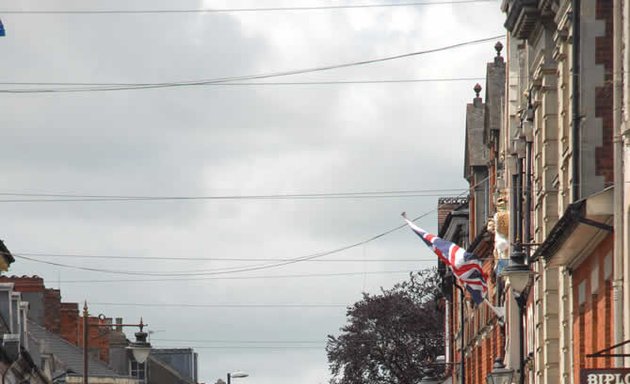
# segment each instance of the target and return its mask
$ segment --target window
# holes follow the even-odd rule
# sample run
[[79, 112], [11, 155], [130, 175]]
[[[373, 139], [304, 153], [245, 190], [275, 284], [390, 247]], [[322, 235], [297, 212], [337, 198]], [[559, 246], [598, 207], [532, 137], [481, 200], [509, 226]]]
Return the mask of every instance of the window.
[[583, 281], [579, 283], [578, 288], [578, 303], [580, 306], [586, 303], [586, 281]]
[[141, 364], [136, 361], [132, 357], [130, 361], [130, 375], [133, 377], [138, 379], [138, 383], [141, 384], [146, 384], [146, 363]]
[[596, 264], [592, 267], [591, 272], [591, 294], [597, 294], [597, 293], [599, 289], [599, 266], [600, 265]]
[[612, 257], [612, 253], [609, 252], [606, 256], [604, 260], [604, 279], [609, 281], [612, 277], [613, 266]]

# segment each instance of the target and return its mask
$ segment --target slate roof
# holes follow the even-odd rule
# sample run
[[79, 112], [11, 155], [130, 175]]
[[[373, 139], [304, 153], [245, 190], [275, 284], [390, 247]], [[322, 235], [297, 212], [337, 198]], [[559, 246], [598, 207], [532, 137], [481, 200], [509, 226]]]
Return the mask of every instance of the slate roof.
[[180, 374], [175, 368], [163, 361], [158, 358], [151, 356], [148, 357], [149, 364], [155, 364], [159, 366], [166, 371], [172, 375], [174, 379], [177, 379], [176, 383], [187, 383], [194, 384], [194, 382]]
[[[49, 353], [53, 355], [55, 359], [65, 365], [65, 369], [70, 369], [79, 375], [83, 375], [83, 353], [82, 349], [40, 326], [29, 319], [28, 326], [29, 349], [34, 353]], [[110, 368], [100, 360], [89, 359], [89, 376], [114, 377], [126, 377], [119, 374]]]

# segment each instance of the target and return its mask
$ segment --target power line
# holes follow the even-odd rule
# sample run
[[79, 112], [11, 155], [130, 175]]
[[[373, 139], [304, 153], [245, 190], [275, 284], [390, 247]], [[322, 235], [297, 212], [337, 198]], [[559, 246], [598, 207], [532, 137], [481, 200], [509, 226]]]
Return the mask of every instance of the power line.
[[[440, 82], [473, 81], [485, 80], [485, 77], [459, 77], [455, 78], [435, 78], [413, 79], [366, 80], [342, 80], [320, 81], [279, 82], [249, 82], [227, 83], [211, 83], [205, 85], [224, 86], [281, 86], [304, 85], [324, 85], [347, 84], [366, 84], [407, 83]], [[153, 83], [103, 83], [75, 82], [77, 83], [69, 82], [0, 82], [0, 85], [25, 86], [119, 86], [140, 86], [149, 85]]]
[[[406, 223], [359, 242], [328, 251], [290, 259], [286, 261], [269, 264], [255, 265], [246, 266], [241, 268], [231, 268], [219, 269], [202, 273], [190, 274], [173, 274], [159, 273], [133, 272], [117, 270], [112, 270], [96, 268], [83, 267], [52, 262], [44, 261], [24, 256], [15, 256], [19, 258], [35, 262], [79, 270], [116, 274], [143, 276], [173, 276], [218, 275], [230, 273], [240, 273], [280, 267], [308, 260], [320, 258], [329, 255], [337, 253], [366, 244], [385, 236], [402, 228], [406, 227]], [[436, 211], [435, 208], [413, 219], [414, 221], [426, 216]]]
[[321, 344], [326, 342], [325, 338], [322, 340], [236, 340], [214, 339], [209, 340], [197, 339], [182, 339], [160, 338], [151, 338], [151, 341], [181, 342], [183, 343], [190, 342], [208, 343], [212, 343], [255, 344]]
[[[253, 350], [260, 349], [269, 349], [267, 350], [275, 349], [279, 350], [292, 349], [312, 349], [323, 350], [323, 347], [307, 346], [290, 346], [292, 345], [286, 346], [201, 346], [193, 345], [188, 347], [196, 349], [219, 349], [223, 350], [230, 349], [249, 349]], [[183, 346], [159, 346], [162, 348], [180, 348]]]
[[[416, 270], [393, 270], [391, 271], [372, 271], [350, 272], [324, 273], [295, 274], [279, 275], [240, 276], [214, 277], [194, 277], [182, 279], [183, 278], [139, 279], [101, 279], [79, 280], [60, 280], [59, 283], [69, 284], [80, 283], [85, 283], [89, 284], [98, 283], [128, 283], [151, 282], [157, 282], [161, 283], [168, 282], [183, 282], [196, 281], [219, 280], [238, 280], [275, 279], [307, 278], [360, 276], [369, 275], [405, 274], [416, 272]], [[426, 260], [429, 261], [437, 261], [437, 259]]]
[[[162, 338], [151, 338], [151, 341], [182, 342], [183, 343], [193, 342], [204, 343], [221, 343], [244, 344], [319, 344], [326, 343], [326, 336], [320, 340], [245, 340], [223, 339], [184, 339]], [[438, 335], [427, 337], [414, 336], [413, 340], [428, 340], [443, 339]], [[369, 338], [361, 339], [357, 338], [352, 340], [373, 341]]]
[[[220, 274], [220, 272], [231, 272], [231, 269], [221, 269], [201, 270], [197, 269], [193, 271], [163, 272], [122, 271], [85, 267], [59, 263], [48, 262], [14, 254], [14, 257], [30, 261], [74, 269], [115, 274], [120, 274], [136, 276], [175, 277], [173, 276], [186, 277], [186, 279], [177, 279], [174, 281], [181, 281], [194, 280], [188, 277], [190, 277]], [[293, 277], [322, 276], [346, 276], [354, 274], [373, 274], [396, 273], [408, 273], [413, 271], [405, 270], [399, 270], [395, 271], [351, 272], [347, 272], [326, 274], [292, 275], [281, 275], [275, 276]], [[245, 276], [240, 279], [262, 278], [264, 277], [257, 277]], [[114, 281], [127, 281], [134, 282], [140, 280], [113, 280]], [[95, 280], [88, 280], [80, 282], [95, 282]], [[212, 279], [203, 278], [199, 280], [210, 280]], [[286, 261], [292, 261], [295, 259], [286, 259]], [[154, 280], [157, 281], [164, 281], [165, 279]], [[112, 280], [102, 281], [103, 282], [111, 282]]]
[[435, 197], [442, 197], [444, 194], [408, 194], [406, 195], [368, 195], [346, 196], [298, 197], [280, 198], [268, 197], [247, 197], [207, 198], [117, 198], [83, 198], [43, 199], [0, 199], [0, 203], [58, 203], [71, 202], [76, 203], [80, 202], [84, 203], [91, 202], [133, 202], [170, 201], [215, 200], [325, 200], [342, 199], [346, 200], [351, 199], [381, 199], [404, 198]]
[[[217, 275], [231, 273], [240, 273], [275, 268], [305, 261], [319, 258], [348, 250], [371, 242], [386, 236], [407, 226], [405, 223], [398, 226], [361, 241], [334, 249], [329, 251], [298, 257], [284, 261], [275, 263], [258, 265], [251, 265], [240, 268], [224, 269], [217, 270], [214, 272], [204, 273], [204, 275]], [[93, 268], [88, 269], [57, 263], [47, 262], [23, 256], [21, 258], [36, 262], [59, 266], [69, 268], [81, 269], [99, 272], [139, 275], [125, 271], [118, 271], [104, 270]], [[436, 209], [432, 209], [412, 219], [411, 221], [416, 221], [436, 211]], [[482, 183], [489, 179], [486, 177], [474, 185], [469, 187], [469, 190], [473, 190]]]
[[[217, 257], [177, 257], [155, 256], [132, 256], [110, 255], [67, 254], [53, 253], [38, 253], [16, 252], [12, 252], [11, 255], [25, 256], [29, 256], [45, 258], [69, 258], [92, 259], [109, 259], [132, 260], [164, 260], [176, 262], [183, 261], [228, 261], [233, 262], [256, 261], [288, 261], [292, 258], [239, 258]], [[429, 259], [358, 259], [323, 259], [307, 260], [310, 262], [373, 262], [406, 262], [429, 261]]]
[[90, 302], [91, 305], [112, 306], [116, 306], [151, 307], [162, 307], [185, 308], [267, 308], [271, 309], [278, 308], [345, 308], [349, 306], [346, 304], [257, 304], [197, 304], [175, 303], [125, 303], [103, 302]]
[[188, 81], [157, 83], [148, 83], [135, 86], [113, 86], [91, 87], [66, 88], [14, 89], [0, 89], [0, 93], [57, 93], [80, 92], [124, 91], [128, 90], [151, 89], [178, 87], [197, 86], [231, 82], [236, 82], [288, 76], [301, 74], [318, 72], [377, 63], [444, 51], [459, 48], [464, 46], [477, 44], [494, 40], [504, 38], [504, 35], [497, 35], [489, 37], [463, 42], [437, 48], [384, 57], [353, 62], [294, 70], [271, 73], [220, 78]]
[[[119, 201], [123, 202], [132, 201], [190, 201], [199, 200], [203, 201], [216, 200], [295, 200], [328, 199], [364, 199], [387, 198], [428, 197], [440, 197], [446, 192], [467, 191], [461, 188], [459, 189], [436, 189], [414, 190], [388, 191], [350, 192], [326, 193], [282, 194], [254, 195], [176, 196], [109, 195], [62, 194], [42, 193], [23, 193], [1, 192], [0, 196], [31, 197], [27, 199], [0, 199], [0, 203], [29, 203], [52, 202], [112, 202]], [[441, 192], [436, 194], [431, 192]]]
[[249, 12], [299, 11], [309, 11], [324, 10], [374, 8], [403, 7], [410, 7], [434, 5], [453, 5], [475, 3], [486, 3], [497, 2], [493, 0], [460, 0], [458, 1], [430, 1], [420, 2], [367, 4], [341, 5], [314, 6], [300, 7], [277, 7], [253, 8], [197, 9], [166, 9], [144, 10], [115, 10], [111, 9], [107, 10], [0, 10], [1, 14], [26, 15], [54, 15], [58, 14], [73, 15], [92, 15], [115, 14], [156, 14], [189, 13], [226, 13]]

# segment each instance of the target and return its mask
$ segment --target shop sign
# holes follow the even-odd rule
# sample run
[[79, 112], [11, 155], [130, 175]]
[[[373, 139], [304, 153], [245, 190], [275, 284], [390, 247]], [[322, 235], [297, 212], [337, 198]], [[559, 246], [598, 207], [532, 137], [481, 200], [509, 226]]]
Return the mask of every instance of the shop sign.
[[580, 384], [630, 384], [630, 368], [609, 368], [605, 369], [580, 369]]

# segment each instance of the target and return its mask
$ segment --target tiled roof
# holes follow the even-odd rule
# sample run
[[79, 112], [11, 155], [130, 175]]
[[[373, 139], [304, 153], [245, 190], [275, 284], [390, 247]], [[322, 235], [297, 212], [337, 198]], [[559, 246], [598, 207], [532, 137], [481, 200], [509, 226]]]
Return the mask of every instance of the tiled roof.
[[[34, 322], [29, 320], [28, 325], [29, 349], [35, 352], [52, 354], [56, 360], [64, 364], [66, 369], [70, 369], [77, 374], [83, 375], [83, 353], [82, 349], [70, 343], [61, 337], [47, 330]], [[114, 377], [123, 377], [110, 368], [100, 360], [89, 359], [89, 376]]]

